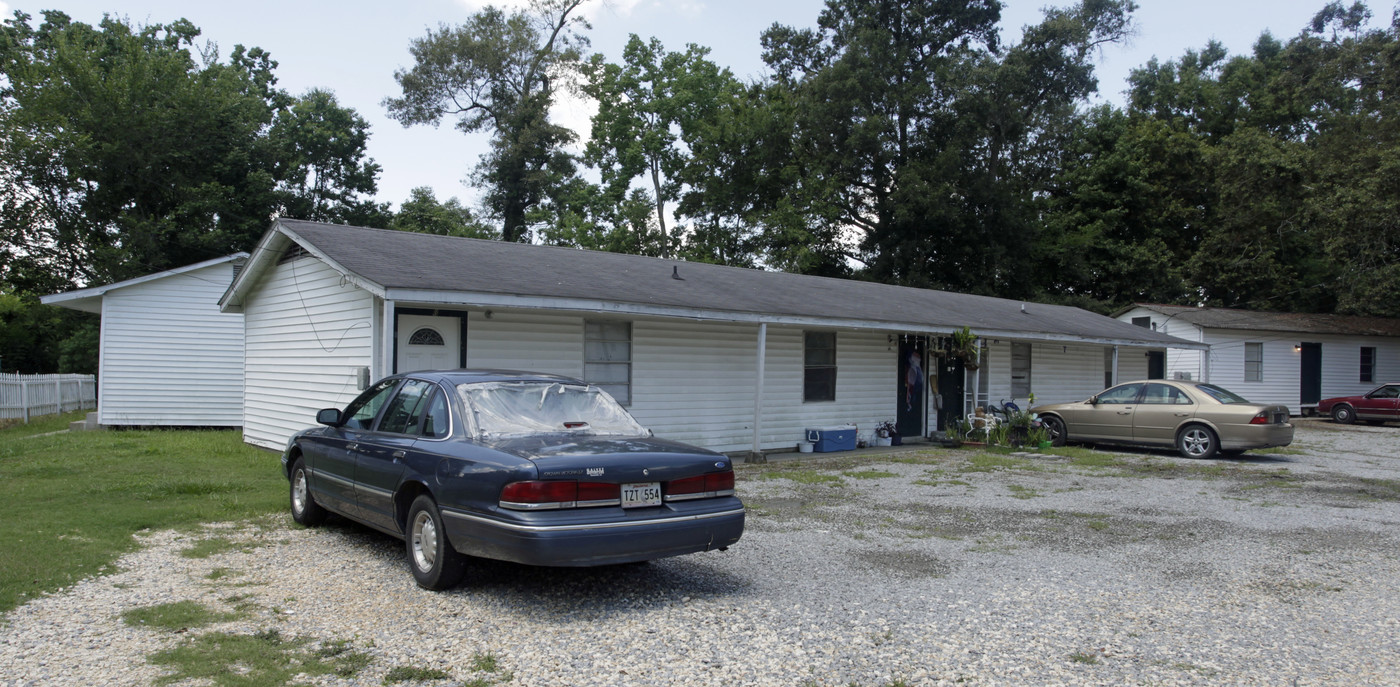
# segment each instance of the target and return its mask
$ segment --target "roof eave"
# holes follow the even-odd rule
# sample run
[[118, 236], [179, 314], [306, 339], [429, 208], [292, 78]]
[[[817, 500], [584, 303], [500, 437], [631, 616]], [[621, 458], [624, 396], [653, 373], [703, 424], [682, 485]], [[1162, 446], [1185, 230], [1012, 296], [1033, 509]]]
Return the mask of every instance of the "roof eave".
[[[553, 310], [619, 315], [643, 316], [757, 324], [762, 323], [782, 325], [938, 335], [947, 335], [960, 328], [952, 325], [943, 326], [909, 322], [815, 317], [641, 304], [611, 301], [492, 293], [389, 288], [381, 296], [387, 300], [419, 304]], [[978, 336], [984, 339], [1005, 339], [1063, 344], [1084, 344], [1122, 346], [1140, 348], [1175, 348], [1206, 351], [1210, 345], [1160, 334], [1165, 340], [1134, 339], [1125, 337], [1090, 337], [1068, 334], [1022, 331], [979, 329]]]
[[87, 312], [100, 313], [102, 297], [112, 291], [182, 274], [242, 258], [248, 258], [248, 253], [238, 252], [232, 254], [211, 259], [106, 285], [41, 296], [40, 303], [47, 305], [53, 305]]

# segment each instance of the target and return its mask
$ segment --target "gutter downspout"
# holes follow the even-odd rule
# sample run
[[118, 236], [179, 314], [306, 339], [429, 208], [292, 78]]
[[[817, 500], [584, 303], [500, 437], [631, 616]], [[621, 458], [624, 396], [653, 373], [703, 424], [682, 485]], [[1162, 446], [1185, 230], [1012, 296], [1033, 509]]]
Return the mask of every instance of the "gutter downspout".
[[1112, 349], [1112, 371], [1110, 387], [1119, 384], [1119, 365], [1120, 347], [1116, 344]]
[[762, 408], [762, 402], [765, 386], [766, 343], [767, 323], [762, 321], [759, 325], [757, 340], [756, 378], [755, 383], [754, 400], [753, 435], [751, 451], [745, 462], [750, 463], [767, 463], [766, 458], [761, 450]]

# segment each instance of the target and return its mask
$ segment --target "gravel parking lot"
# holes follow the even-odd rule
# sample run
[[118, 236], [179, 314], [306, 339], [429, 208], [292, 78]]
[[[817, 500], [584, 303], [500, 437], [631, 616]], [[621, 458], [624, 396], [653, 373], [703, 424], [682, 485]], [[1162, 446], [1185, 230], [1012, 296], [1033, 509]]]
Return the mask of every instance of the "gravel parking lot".
[[[307, 647], [349, 647], [366, 657], [357, 675], [309, 677], [313, 685], [378, 685], [399, 675], [449, 675], [417, 684], [620, 685], [1260, 684], [1269, 685], [1400, 685], [1400, 430], [1302, 421], [1293, 447], [1231, 459], [1188, 461], [1166, 452], [1073, 450], [1062, 456], [990, 455], [966, 448], [827, 458], [813, 456], [740, 467], [740, 493], [750, 508], [746, 535], [732, 550], [604, 569], [555, 571], [482, 561], [464, 586], [445, 594], [416, 588], [397, 541], [339, 520], [317, 530], [297, 529], [286, 516], [260, 523], [213, 526], [200, 533], [155, 532], [111, 574], [28, 603], [5, 616], [0, 631], [0, 684], [151, 684], [167, 672], [148, 657], [216, 632], [304, 639]], [[197, 602], [232, 619], [184, 632], [128, 626], [119, 617], [125, 611], [182, 600]], [[182, 556], [198, 544], [208, 557]]]

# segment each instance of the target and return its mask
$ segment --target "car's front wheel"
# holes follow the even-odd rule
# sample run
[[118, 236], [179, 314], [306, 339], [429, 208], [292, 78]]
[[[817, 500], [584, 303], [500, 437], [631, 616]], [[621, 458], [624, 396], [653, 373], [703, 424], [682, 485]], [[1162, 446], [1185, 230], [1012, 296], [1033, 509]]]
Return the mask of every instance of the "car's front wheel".
[[1053, 446], [1064, 446], [1067, 439], [1067, 428], [1064, 422], [1059, 418], [1052, 415], [1041, 418], [1042, 424], [1048, 435]]
[[1356, 418], [1354, 409], [1350, 406], [1345, 404], [1339, 404], [1333, 407], [1331, 415], [1334, 421], [1341, 424], [1352, 424]]
[[432, 498], [421, 494], [413, 503], [409, 512], [405, 539], [409, 564], [416, 581], [422, 587], [432, 590], [444, 590], [456, 585], [464, 575], [466, 562], [465, 557], [454, 549], [447, 539], [440, 512]]
[[1202, 425], [1191, 425], [1179, 431], [1176, 441], [1176, 445], [1181, 455], [1187, 458], [1200, 459], [1206, 459], [1214, 457], [1219, 449], [1219, 442], [1214, 432], [1209, 428]]
[[327, 511], [316, 503], [310, 492], [307, 473], [302, 460], [298, 458], [293, 464], [290, 473], [290, 508], [294, 521], [304, 526], [311, 527], [321, 524], [327, 518]]

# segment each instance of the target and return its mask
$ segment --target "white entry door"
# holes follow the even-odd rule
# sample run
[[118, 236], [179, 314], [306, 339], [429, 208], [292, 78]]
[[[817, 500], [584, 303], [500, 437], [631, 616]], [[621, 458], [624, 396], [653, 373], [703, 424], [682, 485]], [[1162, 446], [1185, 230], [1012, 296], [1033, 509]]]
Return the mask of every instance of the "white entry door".
[[399, 315], [397, 339], [397, 373], [425, 370], [454, 369], [460, 367], [461, 320], [456, 317], [424, 316], [419, 315]]

